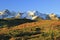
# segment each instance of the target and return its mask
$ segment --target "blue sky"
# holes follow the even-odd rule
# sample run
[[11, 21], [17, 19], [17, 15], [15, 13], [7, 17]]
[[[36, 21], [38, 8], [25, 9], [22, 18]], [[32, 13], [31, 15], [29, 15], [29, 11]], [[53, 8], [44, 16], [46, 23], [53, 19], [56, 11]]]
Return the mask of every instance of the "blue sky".
[[8, 9], [12, 11], [17, 11], [15, 12], [20, 11], [24, 12], [27, 11], [32, 10], [36, 10], [42, 13], [55, 13], [60, 15], [60, 0], [0, 0], [0, 10]]

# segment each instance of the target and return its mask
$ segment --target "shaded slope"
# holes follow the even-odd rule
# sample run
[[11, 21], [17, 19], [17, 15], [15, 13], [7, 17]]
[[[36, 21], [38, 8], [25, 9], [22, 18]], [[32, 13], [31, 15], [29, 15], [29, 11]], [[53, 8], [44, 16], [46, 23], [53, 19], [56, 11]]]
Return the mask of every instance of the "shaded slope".
[[34, 20], [24, 19], [7, 19], [3, 20], [5, 19], [0, 19], [0, 26], [3, 27], [4, 26], [11, 27], [15, 26], [26, 23], [35, 22]]

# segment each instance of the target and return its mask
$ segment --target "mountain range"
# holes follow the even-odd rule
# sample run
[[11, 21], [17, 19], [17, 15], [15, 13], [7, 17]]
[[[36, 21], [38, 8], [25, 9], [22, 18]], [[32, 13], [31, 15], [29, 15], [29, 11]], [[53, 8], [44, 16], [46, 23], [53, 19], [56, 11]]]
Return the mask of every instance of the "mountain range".
[[22, 12], [24, 13], [20, 12], [17, 13], [13, 11], [11, 13], [8, 9], [4, 9], [6, 10], [0, 11], [0, 19], [5, 19], [10, 18], [23, 19], [28, 19], [35, 20], [36, 18], [40, 18], [45, 20], [48, 19], [58, 19], [59, 17], [55, 14], [54, 13], [48, 14], [44, 14], [37, 11], [32, 11]]

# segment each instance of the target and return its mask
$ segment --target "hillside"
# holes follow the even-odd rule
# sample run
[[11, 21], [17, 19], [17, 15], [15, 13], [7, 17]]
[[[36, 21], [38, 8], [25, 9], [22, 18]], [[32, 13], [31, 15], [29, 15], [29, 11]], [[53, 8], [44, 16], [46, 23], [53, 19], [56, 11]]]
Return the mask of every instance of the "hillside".
[[[14, 26], [10, 27], [4, 27], [0, 28], [0, 40], [60, 40], [60, 20], [39, 20], [41, 21], [32, 22], [28, 22], [21, 24], [16, 25], [13, 27]], [[11, 24], [11, 23], [10, 22], [10, 24]]]
[[0, 28], [5, 27], [12, 27], [25, 23], [36, 22], [34, 20], [24, 19], [0, 19]]

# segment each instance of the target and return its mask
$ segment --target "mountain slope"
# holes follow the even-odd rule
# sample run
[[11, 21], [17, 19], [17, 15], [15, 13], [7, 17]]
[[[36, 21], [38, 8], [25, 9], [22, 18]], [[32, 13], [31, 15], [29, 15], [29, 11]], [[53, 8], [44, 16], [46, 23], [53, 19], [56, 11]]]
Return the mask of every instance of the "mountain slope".
[[60, 36], [60, 21], [55, 20], [57, 21], [53, 20], [55, 21], [51, 20], [43, 20], [39, 21], [30, 23], [25, 23], [14, 27], [8, 28], [1, 28], [0, 31], [0, 40], [2, 39], [5, 40], [10, 40], [8, 39], [13, 40], [14, 39], [15, 40], [19, 40], [17, 39], [21, 40], [23, 39], [24, 40], [54, 40], [52, 39], [57, 40], [59, 40]]

